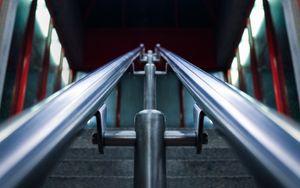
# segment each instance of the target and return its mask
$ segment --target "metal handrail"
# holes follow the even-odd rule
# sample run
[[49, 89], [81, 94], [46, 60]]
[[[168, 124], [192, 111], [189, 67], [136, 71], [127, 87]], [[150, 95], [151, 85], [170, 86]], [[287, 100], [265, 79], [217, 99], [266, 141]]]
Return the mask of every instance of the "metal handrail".
[[142, 46], [116, 59], [95, 71], [84, 78], [52, 96], [48, 99], [12, 119], [9, 120], [0, 126], [0, 183], [1, 187], [36, 187], [39, 180], [43, 180], [49, 169], [57, 160], [57, 158], [73, 139], [82, 129], [85, 125], [86, 121], [94, 115], [99, 109], [110, 92], [131, 64], [133, 59], [139, 56]]
[[260, 182], [277, 187], [299, 187], [300, 179], [300, 125], [290, 119], [271, 110], [253, 99], [248, 97], [240, 91], [220, 80], [203, 71], [177, 55], [165, 49], [158, 46], [158, 50], [177, 75], [181, 81], [189, 91], [197, 103], [208, 117], [213, 121], [218, 130], [241, 155], [249, 169], [252, 170], [253, 174]]

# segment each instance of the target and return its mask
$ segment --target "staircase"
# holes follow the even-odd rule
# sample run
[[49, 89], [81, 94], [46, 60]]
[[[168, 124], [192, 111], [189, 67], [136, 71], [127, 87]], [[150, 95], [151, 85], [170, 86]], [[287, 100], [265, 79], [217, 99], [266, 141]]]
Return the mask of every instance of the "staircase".
[[[48, 177], [42, 188], [94, 188], [98, 187], [109, 188], [133, 188], [133, 170], [134, 160], [133, 162], [134, 151], [134, 147], [109, 147], [105, 148], [104, 155], [99, 154], [96, 146], [91, 144], [91, 136], [94, 130], [90, 129], [86, 129], [73, 143], [57, 166]], [[209, 144], [204, 146], [203, 153], [197, 156], [195, 147], [167, 147], [167, 187], [171, 188], [222, 187], [239, 187], [248, 188], [257, 187], [253, 177], [247, 171], [229, 146], [225, 142], [213, 129], [207, 130], [209, 137]]]

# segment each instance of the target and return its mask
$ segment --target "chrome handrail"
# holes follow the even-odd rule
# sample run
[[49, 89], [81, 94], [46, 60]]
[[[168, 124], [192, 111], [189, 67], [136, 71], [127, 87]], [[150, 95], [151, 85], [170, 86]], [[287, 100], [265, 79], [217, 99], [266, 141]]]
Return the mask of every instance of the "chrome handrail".
[[75, 83], [21, 114], [3, 123], [0, 127], [0, 183], [1, 187], [36, 187], [39, 180], [42, 180], [52, 166], [57, 160], [57, 156], [61, 154], [66, 147], [85, 125], [86, 121], [94, 115], [99, 109], [110, 92], [131, 64], [133, 59], [139, 56], [142, 46], [112, 61]]
[[222, 81], [203, 71], [177, 55], [165, 49], [158, 46], [158, 50], [177, 75], [181, 81], [189, 91], [197, 103], [208, 117], [213, 121], [216, 126], [218, 131], [226, 138], [241, 155], [247, 165], [260, 182], [277, 187], [298, 187], [300, 183], [300, 125], [288, 118], [278, 113], [273, 111], [236, 89]]

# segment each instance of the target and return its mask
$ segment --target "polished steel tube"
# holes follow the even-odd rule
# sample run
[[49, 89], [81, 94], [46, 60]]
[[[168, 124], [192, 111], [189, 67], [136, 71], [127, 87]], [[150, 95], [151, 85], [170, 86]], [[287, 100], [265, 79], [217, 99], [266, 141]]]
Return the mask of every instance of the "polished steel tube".
[[143, 187], [144, 188], [166, 188], [166, 165], [165, 146], [164, 142], [165, 120], [164, 115], [160, 112], [156, 110], [143, 110], [136, 115], [135, 119], [136, 141], [135, 149], [134, 168], [134, 187], [137, 188]]
[[164, 135], [166, 147], [167, 146], [196, 146], [197, 139], [197, 135], [195, 129], [180, 129], [176, 130], [169, 130], [165, 131], [165, 137]]
[[136, 134], [135, 130], [122, 130], [118, 129], [112, 130], [106, 129], [106, 130], [104, 134], [104, 145], [107, 146], [134, 146], [135, 144], [136, 138]]
[[282, 115], [277, 113], [246, 95], [242, 92], [230, 86], [195, 66], [173, 53], [163, 48], [158, 48], [162, 55], [194, 98], [197, 103], [205, 113], [214, 123], [218, 130], [234, 147], [240, 154], [248, 167], [254, 172], [253, 174], [261, 183], [270, 185], [268, 187], [298, 187], [300, 183], [300, 125], [288, 118]]
[[155, 74], [156, 68], [154, 64], [152, 63], [147, 63], [145, 66], [145, 72], [144, 91], [144, 109], [156, 109], [156, 78]]
[[133, 59], [138, 56], [141, 49], [138, 48], [116, 59], [95, 71], [84, 78], [56, 93], [47, 99], [21, 114], [7, 121], [0, 126], [0, 185], [5, 188], [16, 187], [37, 187], [40, 180], [42, 180], [57, 160], [59, 155], [64, 151], [70, 142], [83, 128], [87, 120], [91, 118], [97, 111], [115, 85], [131, 64]]
[[[164, 137], [164, 141], [166, 146], [196, 146], [197, 135], [194, 129], [174, 129], [170, 130], [165, 130]], [[135, 130], [131, 129], [121, 130], [123, 129], [106, 129], [105, 133], [104, 134], [104, 145], [107, 146], [135, 146], [136, 140], [136, 134]]]

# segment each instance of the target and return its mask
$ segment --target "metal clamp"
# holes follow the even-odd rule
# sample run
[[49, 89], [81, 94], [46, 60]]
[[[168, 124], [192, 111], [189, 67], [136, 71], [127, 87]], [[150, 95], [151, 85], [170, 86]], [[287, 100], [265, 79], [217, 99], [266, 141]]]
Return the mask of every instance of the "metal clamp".
[[98, 149], [100, 154], [104, 154], [104, 143], [106, 124], [106, 117], [107, 111], [106, 104], [105, 104], [96, 112], [95, 116], [96, 118], [96, 122], [97, 132], [93, 134], [92, 139], [92, 143], [98, 145]]
[[194, 120], [194, 126], [196, 131], [197, 139], [196, 137], [196, 142], [197, 154], [200, 154], [202, 151], [202, 145], [204, 144], [208, 144], [208, 134], [203, 131], [204, 129], [204, 121], [205, 113], [201, 110], [197, 104], [194, 104], [193, 110]]

